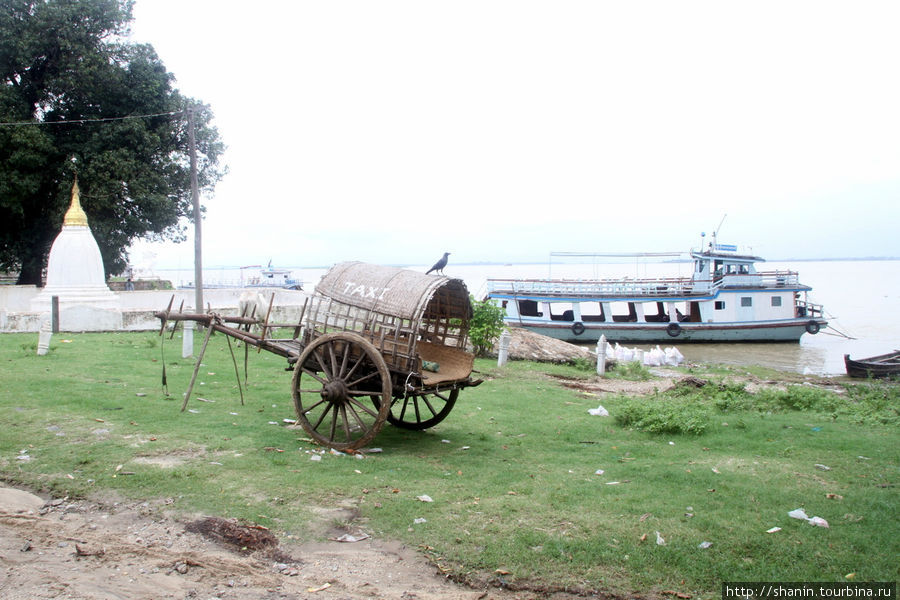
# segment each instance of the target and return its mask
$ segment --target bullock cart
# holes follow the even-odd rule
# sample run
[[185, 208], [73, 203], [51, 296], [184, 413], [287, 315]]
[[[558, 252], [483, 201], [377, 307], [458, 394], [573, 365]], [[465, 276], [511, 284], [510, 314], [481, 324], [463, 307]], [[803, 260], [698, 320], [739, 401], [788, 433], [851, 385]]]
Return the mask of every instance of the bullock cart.
[[[207, 326], [206, 338], [195, 368], [195, 376], [211, 333], [217, 331], [255, 347], [285, 357], [292, 373], [291, 392], [299, 425], [318, 443], [339, 450], [359, 449], [372, 441], [386, 421], [405, 429], [422, 430], [440, 423], [450, 413], [462, 389], [482, 383], [471, 378], [474, 356], [465, 350], [472, 311], [468, 292], [462, 280], [358, 262], [344, 262], [328, 270], [304, 305], [298, 324], [270, 324], [271, 300], [264, 319], [254, 313], [228, 317], [213, 313], [193, 314], [168, 309], [155, 315], [162, 321], [161, 335], [168, 321], [192, 320]], [[293, 334], [286, 338], [272, 336], [271, 331], [284, 331], [285, 327], [293, 328]], [[192, 388], [188, 388], [182, 409], [186, 406]]]

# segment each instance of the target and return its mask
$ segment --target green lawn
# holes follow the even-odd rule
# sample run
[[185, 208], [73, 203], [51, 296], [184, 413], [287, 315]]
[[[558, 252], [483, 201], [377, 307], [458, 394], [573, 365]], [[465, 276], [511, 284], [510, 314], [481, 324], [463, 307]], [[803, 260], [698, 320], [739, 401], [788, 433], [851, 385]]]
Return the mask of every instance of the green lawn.
[[[363, 527], [374, 535], [419, 546], [458, 580], [494, 580], [538, 590], [568, 589], [650, 593], [674, 590], [703, 598], [719, 597], [721, 581], [883, 581], [900, 579], [898, 385], [863, 385], [841, 395], [804, 386], [751, 396], [738, 385], [718, 385], [728, 374], [693, 373], [715, 381], [704, 388], [638, 398], [590, 396], [562, 386], [553, 375], [592, 380], [591, 373], [568, 367], [515, 362], [499, 370], [491, 360], [475, 363], [486, 383], [463, 391], [450, 417], [430, 431], [413, 432], [386, 426], [372, 444], [383, 451], [359, 457], [322, 452], [283, 420], [294, 417], [284, 360], [250, 350], [250, 385], [242, 407], [226, 338], [213, 336], [187, 411], [179, 412], [194, 362], [180, 358], [181, 339], [166, 340], [165, 357], [170, 397], [163, 395], [161, 338], [151, 333], [55, 334], [48, 356], [35, 356], [37, 334], [0, 335], [0, 360], [5, 365], [0, 403], [5, 431], [0, 438], [0, 477], [62, 496], [113, 492], [129, 498], [172, 498], [174, 510], [251, 520], [297, 540], [316, 536], [323, 517]], [[788, 517], [788, 511], [800, 508], [829, 522], [827, 530]], [[603, 403], [611, 417], [590, 416], [587, 410]]]

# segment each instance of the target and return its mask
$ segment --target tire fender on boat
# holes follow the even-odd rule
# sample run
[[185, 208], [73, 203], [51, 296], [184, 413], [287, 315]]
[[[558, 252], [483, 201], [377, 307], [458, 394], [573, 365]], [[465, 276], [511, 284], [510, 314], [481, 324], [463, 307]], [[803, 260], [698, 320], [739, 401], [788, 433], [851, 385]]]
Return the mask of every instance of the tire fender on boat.
[[572, 332], [577, 336], [583, 334], [585, 330], [585, 326], [580, 322], [575, 322], [571, 327]]
[[809, 320], [805, 326], [806, 331], [810, 334], [815, 335], [820, 331], [820, 327], [819, 323], [814, 320]]
[[672, 337], [677, 337], [681, 334], [682, 330], [681, 326], [678, 323], [672, 322], [668, 324], [666, 330], [668, 335]]

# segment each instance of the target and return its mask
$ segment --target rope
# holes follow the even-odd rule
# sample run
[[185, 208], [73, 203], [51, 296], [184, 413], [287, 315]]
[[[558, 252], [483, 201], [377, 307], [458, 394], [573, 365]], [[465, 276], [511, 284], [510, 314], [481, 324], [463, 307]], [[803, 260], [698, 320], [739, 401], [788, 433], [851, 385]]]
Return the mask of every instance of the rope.
[[[837, 337], [841, 337], [848, 340], [856, 340], [857, 338], [844, 333], [839, 330], [830, 322], [829, 323], [827, 329], [833, 331], [834, 333], [826, 330], [823, 333]], [[829, 321], [834, 321], [838, 319], [831, 313], [827, 313], [827, 318], [828, 316]], [[823, 311], [823, 315], [824, 313], [827, 311]]]
[[404, 386], [404, 400], [408, 399], [410, 388], [409, 381], [415, 373], [414, 372], [410, 372], [407, 376]]

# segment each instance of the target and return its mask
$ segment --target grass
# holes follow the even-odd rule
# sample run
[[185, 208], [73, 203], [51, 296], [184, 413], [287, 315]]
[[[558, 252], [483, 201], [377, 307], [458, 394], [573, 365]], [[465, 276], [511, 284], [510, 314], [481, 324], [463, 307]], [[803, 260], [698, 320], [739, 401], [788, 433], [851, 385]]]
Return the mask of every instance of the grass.
[[[558, 376], [589, 382], [595, 378], [577, 367], [514, 362], [499, 370], [489, 361], [475, 362], [488, 382], [463, 392], [451, 415], [431, 431], [413, 432], [386, 426], [373, 443], [384, 451], [361, 458], [320, 452], [301, 430], [285, 426], [294, 413], [283, 359], [264, 353], [250, 355], [250, 386], [241, 407], [229, 350], [222, 335], [212, 338], [189, 408], [195, 412], [179, 412], [193, 361], [180, 358], [180, 340], [166, 341], [165, 362], [171, 397], [161, 393], [161, 339], [150, 332], [54, 335], [49, 355], [36, 357], [36, 334], [0, 335], [0, 359], [5, 367], [0, 405], [5, 428], [0, 440], [0, 478], [62, 495], [112, 494], [136, 499], [171, 498], [173, 510], [252, 520], [298, 540], [314, 538], [322, 524], [362, 526], [375, 535], [419, 546], [456, 579], [494, 582], [540, 590], [599, 590], [622, 594], [652, 594], [674, 589], [701, 598], [719, 597], [721, 581], [840, 581], [853, 572], [856, 581], [898, 580], [900, 440], [897, 417], [900, 395], [896, 384], [862, 384], [841, 395], [804, 385], [752, 394], [717, 370], [712, 384], [694, 389], [683, 387], [637, 399], [606, 395], [601, 401], [613, 417], [590, 417], [601, 398], [559, 386]], [[787, 517], [788, 511], [799, 507], [830, 522], [827, 530]], [[656, 545], [657, 530], [667, 543]]]

